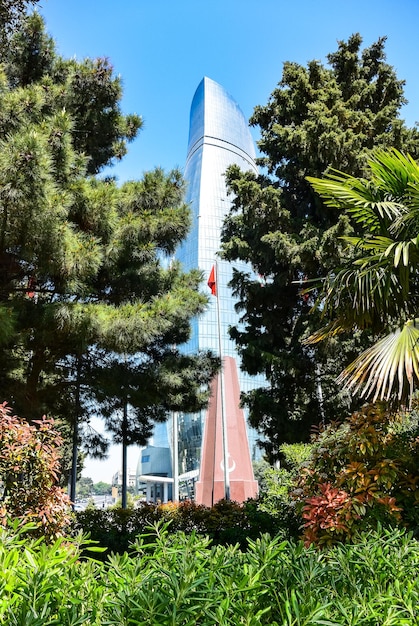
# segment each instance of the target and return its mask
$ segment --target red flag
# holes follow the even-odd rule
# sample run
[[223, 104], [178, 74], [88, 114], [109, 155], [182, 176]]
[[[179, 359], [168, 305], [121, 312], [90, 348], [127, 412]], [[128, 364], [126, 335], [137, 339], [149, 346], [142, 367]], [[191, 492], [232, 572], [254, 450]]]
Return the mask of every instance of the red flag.
[[208, 285], [211, 290], [212, 295], [217, 295], [216, 280], [215, 270], [215, 266], [213, 264], [208, 281]]

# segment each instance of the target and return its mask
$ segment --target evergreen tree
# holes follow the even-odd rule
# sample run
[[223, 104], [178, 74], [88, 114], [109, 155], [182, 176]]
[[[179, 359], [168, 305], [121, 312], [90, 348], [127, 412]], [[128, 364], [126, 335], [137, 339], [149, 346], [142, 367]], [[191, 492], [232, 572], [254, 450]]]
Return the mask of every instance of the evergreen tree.
[[[96, 399], [116, 396], [126, 400], [128, 384], [130, 402], [136, 409], [134, 422], [130, 426], [132, 438], [143, 444], [150, 431], [150, 418], [159, 417], [172, 406], [202, 406], [208, 398], [203, 388], [217, 368], [217, 361], [208, 354], [197, 355], [188, 362], [172, 348], [188, 340], [191, 317], [204, 311], [208, 297], [198, 291], [202, 277], [198, 270], [185, 274], [177, 264], [168, 262], [189, 228], [189, 211], [183, 200], [184, 183], [178, 170], [166, 173], [158, 169], [137, 180], [118, 186], [114, 179], [97, 177], [102, 168], [125, 154], [126, 143], [134, 138], [142, 122], [136, 115], [124, 116], [120, 110], [121, 84], [107, 60], [68, 61], [59, 57], [39, 15], [34, 14], [28, 17], [14, 35], [0, 78], [0, 387], [2, 396], [24, 417], [34, 420], [44, 414], [62, 418], [74, 428], [74, 447], [78, 440], [77, 423], [88, 417]], [[103, 448], [103, 443], [94, 436], [89, 445]], [[121, 361], [126, 365], [125, 380], [119, 378]], [[132, 389], [142, 386], [136, 397]], [[114, 383], [119, 380], [119, 389], [116, 393]]]
[[241, 323], [230, 331], [242, 356], [244, 368], [251, 374], [265, 373], [270, 386], [244, 395], [244, 402], [250, 407], [250, 423], [266, 436], [265, 448], [274, 459], [281, 443], [307, 439], [311, 425], [334, 418], [344, 408], [350, 410], [351, 398], [337, 387], [335, 380], [337, 374], [359, 351], [364, 338], [357, 334], [345, 342], [333, 340], [316, 347], [304, 345], [302, 341], [319, 323], [316, 314], [308, 316], [317, 293], [303, 290], [339, 264], [343, 251], [341, 236], [350, 234], [352, 227], [346, 214], [326, 206], [309, 185], [306, 176], [319, 177], [330, 167], [358, 176], [364, 171], [366, 157], [375, 146], [401, 148], [418, 155], [419, 143], [417, 129], [408, 129], [398, 115], [404, 102], [403, 84], [385, 58], [385, 37], [363, 50], [361, 36], [356, 34], [339, 43], [337, 51], [328, 56], [328, 66], [313, 60], [305, 67], [295, 63], [285, 62], [282, 78], [266, 106], [257, 106], [250, 122], [261, 129], [260, 149], [263, 155], [258, 162], [264, 169], [260, 176], [242, 172], [236, 166], [229, 169], [227, 177], [229, 188], [235, 196], [232, 209], [225, 222], [222, 237], [224, 258], [233, 262], [238, 259], [249, 262], [259, 278], [235, 271], [231, 287], [239, 300]]
[[7, 48], [8, 41], [12, 33], [17, 27], [21, 20], [26, 14], [29, 8], [37, 4], [40, 0], [1, 0], [0, 5], [0, 47], [3, 53]]

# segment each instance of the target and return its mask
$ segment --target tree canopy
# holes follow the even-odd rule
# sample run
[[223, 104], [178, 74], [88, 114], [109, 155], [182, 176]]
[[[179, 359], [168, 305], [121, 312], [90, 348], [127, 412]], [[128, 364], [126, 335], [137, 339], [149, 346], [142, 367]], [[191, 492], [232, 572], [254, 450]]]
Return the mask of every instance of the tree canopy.
[[[176, 348], [188, 339], [191, 318], [205, 310], [208, 297], [199, 291], [202, 276], [198, 270], [186, 273], [170, 258], [189, 229], [189, 210], [183, 201], [184, 183], [179, 171], [152, 170], [138, 180], [118, 184], [112, 177], [100, 177], [101, 169], [122, 157], [141, 126], [141, 117], [123, 114], [119, 105], [123, 88], [108, 59], [67, 60], [58, 55], [40, 16], [36, 12], [23, 20], [14, 32], [0, 71], [0, 384], [1, 394], [23, 418], [37, 419], [45, 413], [72, 423], [87, 417], [107, 396], [132, 403], [135, 413], [133, 433], [141, 444], [150, 433], [150, 418], [162, 418], [170, 408], [196, 409], [207, 401], [206, 385], [218, 366], [211, 354], [199, 354], [186, 361]], [[101, 443], [93, 436], [91, 449]]]
[[39, 0], [2, 0], [0, 4], [0, 46], [4, 52], [9, 39], [13, 32], [27, 13], [28, 10], [39, 2]]
[[317, 294], [306, 289], [338, 265], [345, 253], [341, 237], [350, 235], [354, 228], [347, 214], [327, 206], [311, 187], [306, 177], [320, 177], [331, 167], [356, 176], [364, 172], [368, 156], [375, 147], [392, 147], [409, 151], [414, 156], [418, 154], [419, 136], [416, 128], [407, 128], [399, 114], [405, 101], [402, 81], [386, 61], [384, 37], [363, 50], [361, 35], [355, 34], [346, 41], [339, 41], [337, 51], [328, 55], [328, 65], [313, 60], [305, 66], [289, 62], [284, 64], [282, 78], [265, 106], [257, 106], [250, 123], [260, 128], [261, 174], [257, 176], [232, 166], [227, 173], [227, 181], [234, 198], [232, 208], [224, 223], [222, 238], [223, 257], [231, 261], [242, 260], [249, 262], [255, 273], [234, 272], [232, 288], [239, 301], [241, 322], [230, 331], [241, 354], [244, 368], [251, 374], [264, 373], [269, 384], [243, 396], [250, 411], [250, 421], [266, 438], [264, 445], [273, 458], [277, 455], [281, 443], [307, 439], [311, 425], [334, 418], [342, 411], [352, 409], [352, 399], [335, 382], [336, 373], [359, 353], [364, 341], [361, 333], [354, 332], [351, 338], [337, 342], [334, 338], [315, 347], [302, 343], [319, 324], [319, 313], [308, 316]]

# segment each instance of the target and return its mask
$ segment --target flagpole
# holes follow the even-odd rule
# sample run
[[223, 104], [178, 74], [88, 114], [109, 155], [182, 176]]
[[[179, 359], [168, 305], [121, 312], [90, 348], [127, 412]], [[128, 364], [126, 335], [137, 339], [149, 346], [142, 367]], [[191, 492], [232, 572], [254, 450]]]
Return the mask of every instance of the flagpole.
[[172, 497], [172, 501], [177, 502], [179, 501], [179, 478], [178, 455], [178, 412], [173, 410], [172, 415], [172, 446], [173, 450], [172, 457], [172, 470], [173, 478]]
[[230, 500], [230, 483], [228, 461], [228, 444], [227, 431], [226, 408], [224, 382], [224, 370], [221, 329], [220, 302], [220, 283], [218, 271], [218, 260], [215, 263], [215, 280], [216, 290], [217, 314], [218, 339], [219, 347], [219, 355], [221, 364], [220, 379], [221, 405], [222, 436], [223, 452], [225, 498], [226, 502]]

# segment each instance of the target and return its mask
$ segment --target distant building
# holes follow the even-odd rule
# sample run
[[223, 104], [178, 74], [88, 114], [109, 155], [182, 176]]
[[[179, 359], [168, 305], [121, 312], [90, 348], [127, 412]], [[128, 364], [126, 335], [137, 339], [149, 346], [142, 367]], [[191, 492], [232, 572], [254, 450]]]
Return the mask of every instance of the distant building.
[[[172, 453], [173, 451], [167, 439], [167, 424], [159, 424], [157, 429], [157, 436], [153, 437], [153, 442], [166, 444], [158, 446], [150, 445], [143, 448], [138, 462], [136, 476], [136, 492], [142, 500], [149, 502], [166, 502], [172, 499], [173, 490]], [[193, 499], [194, 495], [194, 485], [198, 475], [198, 469], [178, 477], [180, 486], [179, 493], [180, 500], [189, 499]]]
[[[122, 485], [122, 472], [120, 469], [119, 471], [115, 473], [112, 477], [112, 487], [121, 487]], [[128, 488], [132, 488], [136, 486], [136, 471], [129, 468], [127, 474], [128, 472]]]
[[171, 451], [169, 447], [160, 447], [149, 445], [142, 449], [137, 468], [136, 479], [136, 491], [142, 498], [148, 502], [167, 502], [172, 496], [172, 466]]
[[[191, 105], [189, 139], [184, 176], [188, 184], [186, 200], [192, 211], [192, 228], [177, 255], [185, 270], [200, 268], [208, 278], [220, 248], [220, 235], [223, 221], [231, 206], [231, 197], [227, 195], [224, 174], [229, 166], [235, 164], [242, 169], [257, 173], [254, 144], [247, 121], [236, 102], [221, 85], [206, 77], [198, 85]], [[240, 360], [234, 343], [228, 336], [229, 327], [238, 323], [238, 315], [234, 308], [236, 302], [228, 285], [232, 277], [233, 266], [240, 270], [249, 271], [249, 266], [242, 263], [233, 264], [217, 259], [218, 272], [216, 289], [220, 307], [220, 322], [223, 357], [232, 357], [237, 367], [240, 391], [246, 391], [264, 384], [264, 380], [250, 376], [240, 370]], [[196, 414], [181, 414], [179, 433], [179, 473], [196, 470], [200, 466], [203, 429], [206, 411]], [[192, 337], [184, 350], [188, 353], [193, 353], [200, 349], [211, 349], [218, 354], [219, 346], [216, 298], [212, 297], [208, 312], [192, 321]], [[260, 458], [260, 450], [256, 444], [256, 433], [248, 428], [249, 453], [252, 459]]]
[[[227, 194], [224, 175], [229, 166], [235, 164], [242, 169], [257, 173], [254, 144], [247, 121], [236, 102], [221, 85], [205, 76], [198, 86], [191, 104], [188, 148], [184, 176], [188, 185], [186, 199], [192, 214], [192, 225], [188, 236], [176, 255], [186, 271], [197, 268], [202, 269], [207, 279], [216, 260], [218, 272], [216, 288], [220, 306], [220, 325], [223, 357], [229, 357], [229, 369], [237, 371], [239, 391], [245, 392], [265, 384], [264, 377], [251, 377], [240, 370], [240, 360], [234, 343], [229, 337], [228, 331], [230, 326], [238, 324], [238, 315], [234, 308], [236, 302], [228, 285], [232, 277], [233, 267], [250, 272], [249, 266], [243, 263], [230, 264], [217, 258], [223, 221], [231, 206], [231, 198]], [[180, 482], [180, 497], [195, 497], [201, 462], [204, 427], [207, 411], [194, 414], [179, 413], [178, 451]], [[192, 321], [191, 340], [181, 349], [189, 355], [206, 348], [219, 354], [219, 339], [216, 300], [214, 296], [207, 312]], [[156, 446], [156, 456], [161, 455], [167, 462], [167, 452], [172, 453], [172, 425], [170, 421], [166, 424], [156, 424], [153, 442]], [[261, 452], [257, 444], [257, 433], [248, 427], [241, 462], [232, 461], [231, 467], [250, 467], [250, 461], [260, 458]], [[153, 470], [140, 460], [137, 475], [152, 474]], [[171, 469], [167, 468], [167, 477], [172, 477]], [[213, 403], [212, 411], [218, 412]], [[243, 462], [248, 454], [248, 463]], [[235, 410], [239, 403], [237, 398]], [[229, 406], [233, 403], [230, 397]]]

